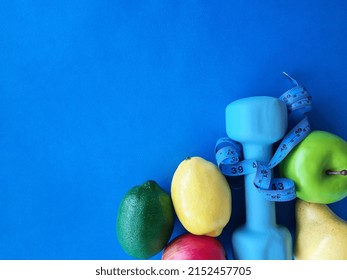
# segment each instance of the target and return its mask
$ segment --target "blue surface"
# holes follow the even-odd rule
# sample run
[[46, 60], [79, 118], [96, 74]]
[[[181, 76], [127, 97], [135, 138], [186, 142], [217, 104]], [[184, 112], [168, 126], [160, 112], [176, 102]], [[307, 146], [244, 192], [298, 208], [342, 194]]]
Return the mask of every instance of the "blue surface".
[[[218, 1], [97, 1], [85, 0], [34, 1], [0, 0], [0, 259], [129, 259], [118, 244], [115, 233], [115, 218], [120, 201], [128, 189], [149, 179], [155, 180], [169, 192], [173, 172], [184, 157], [198, 155], [214, 162], [214, 145], [218, 138], [225, 135], [225, 108], [230, 102], [240, 98], [257, 95], [279, 96], [293, 85], [280, 73], [284, 70], [305, 85], [314, 98], [313, 109], [309, 115], [312, 128], [329, 131], [347, 139], [346, 121], [347, 85], [345, 70], [347, 66], [347, 1], [341, 1]], [[232, 231], [244, 220], [243, 190], [233, 191], [233, 212], [231, 221], [220, 238], [230, 254], [230, 239]], [[277, 204], [277, 222], [293, 230], [295, 221], [292, 202]], [[341, 217], [347, 220], [347, 198], [330, 206]], [[173, 238], [184, 231], [176, 221]]]

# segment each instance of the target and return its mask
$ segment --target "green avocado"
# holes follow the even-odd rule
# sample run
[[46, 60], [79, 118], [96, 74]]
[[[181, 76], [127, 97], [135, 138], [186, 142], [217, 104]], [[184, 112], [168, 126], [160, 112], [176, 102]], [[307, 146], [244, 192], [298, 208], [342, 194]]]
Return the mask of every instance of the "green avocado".
[[142, 259], [148, 259], [161, 251], [167, 244], [172, 234], [174, 223], [174, 208], [170, 197], [154, 180], [148, 180], [142, 185], [134, 187], [127, 192], [120, 204], [117, 215], [116, 229], [118, 240], [124, 251], [129, 255], [135, 258]]

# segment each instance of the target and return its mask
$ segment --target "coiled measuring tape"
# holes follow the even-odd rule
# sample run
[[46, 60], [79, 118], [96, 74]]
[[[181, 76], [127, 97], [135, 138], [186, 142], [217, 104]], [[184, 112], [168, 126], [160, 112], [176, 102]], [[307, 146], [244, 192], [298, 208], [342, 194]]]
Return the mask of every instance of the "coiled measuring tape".
[[216, 159], [218, 167], [225, 176], [239, 176], [254, 173], [256, 173], [254, 181], [255, 186], [265, 199], [272, 201], [289, 201], [296, 198], [294, 181], [286, 178], [272, 178], [272, 174], [271, 170], [283, 160], [295, 146], [301, 142], [311, 131], [310, 125], [306, 113], [310, 111], [312, 106], [311, 96], [303, 86], [299, 85], [297, 81], [283, 71], [283, 74], [290, 79], [295, 86], [284, 93], [278, 98], [287, 105], [289, 121], [289, 126], [290, 130], [282, 140], [269, 163], [262, 162], [257, 160], [242, 160], [242, 145], [239, 143], [227, 137], [220, 138], [215, 145]]

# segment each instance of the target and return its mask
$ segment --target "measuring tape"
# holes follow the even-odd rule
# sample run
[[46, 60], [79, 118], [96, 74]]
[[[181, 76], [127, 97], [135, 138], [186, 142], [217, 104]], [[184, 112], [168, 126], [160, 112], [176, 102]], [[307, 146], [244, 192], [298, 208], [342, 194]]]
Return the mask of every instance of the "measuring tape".
[[286, 77], [290, 79], [295, 86], [280, 96], [279, 99], [287, 105], [289, 120], [289, 131], [282, 140], [269, 163], [253, 160], [242, 160], [242, 145], [239, 143], [227, 137], [220, 138], [217, 142], [215, 147], [216, 155], [216, 159], [218, 167], [224, 175], [231, 176], [239, 176], [254, 173], [256, 173], [254, 181], [255, 186], [265, 199], [272, 201], [289, 201], [296, 197], [294, 182], [286, 178], [272, 178], [272, 169], [282, 161], [296, 145], [300, 143], [311, 131], [310, 125], [306, 113], [311, 110], [312, 106], [311, 97], [304, 87], [298, 84], [298, 82], [286, 73], [282, 72]]

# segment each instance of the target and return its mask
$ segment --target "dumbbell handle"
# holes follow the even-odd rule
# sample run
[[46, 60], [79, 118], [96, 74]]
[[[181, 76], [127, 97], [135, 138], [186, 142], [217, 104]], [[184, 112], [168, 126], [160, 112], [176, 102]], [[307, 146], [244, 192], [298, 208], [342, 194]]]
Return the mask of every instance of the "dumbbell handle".
[[[246, 220], [246, 224], [250, 229], [259, 230], [266, 228], [275, 227], [276, 225], [275, 203], [271, 201], [264, 199], [254, 185], [255, 172], [251, 174], [245, 175], [245, 186]], [[268, 163], [272, 156], [272, 145], [256, 144], [244, 144], [243, 147], [244, 159], [254, 159]]]
[[[292, 242], [291, 235], [287, 228], [281, 226], [276, 223], [276, 219], [275, 202], [264, 199], [264, 198], [254, 185], [254, 180], [256, 173], [253, 173], [245, 175], [245, 192], [246, 214], [246, 223], [235, 230], [232, 237], [234, 256], [237, 259], [291, 259], [292, 255]], [[243, 145], [244, 159], [253, 159], [268, 163], [272, 156], [272, 144], [250, 144], [248, 143]]]

